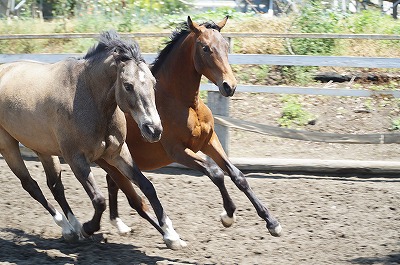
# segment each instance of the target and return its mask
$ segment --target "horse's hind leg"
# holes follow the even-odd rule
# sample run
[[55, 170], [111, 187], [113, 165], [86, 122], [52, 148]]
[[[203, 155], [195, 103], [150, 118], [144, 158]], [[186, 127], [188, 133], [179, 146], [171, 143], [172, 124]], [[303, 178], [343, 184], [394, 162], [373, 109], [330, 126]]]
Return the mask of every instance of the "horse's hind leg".
[[182, 144], [177, 144], [174, 148], [170, 150], [169, 155], [177, 162], [190, 168], [198, 170], [208, 176], [212, 181], [216, 185], [220, 191], [223, 201], [223, 206], [225, 210], [221, 215], [221, 220], [224, 226], [227, 227], [231, 226], [234, 222], [236, 218], [234, 214], [236, 207], [228, 192], [224, 183], [224, 173], [218, 165], [214, 161], [210, 160], [205, 160], [188, 148], [185, 148]]
[[0, 129], [0, 151], [3, 157], [10, 168], [15, 175], [19, 178], [22, 185], [25, 190], [36, 200], [52, 215], [54, 220], [62, 229], [62, 233], [64, 238], [68, 241], [72, 241], [78, 238], [77, 234], [74, 232], [73, 228], [63, 214], [58, 212], [47, 200], [44, 196], [41, 190], [36, 181], [32, 179], [24, 163], [19, 150], [18, 142], [7, 133]]
[[125, 234], [131, 232], [131, 228], [128, 226], [120, 219], [118, 211], [118, 194], [119, 188], [117, 184], [112, 179], [109, 174], [106, 175], [108, 194], [109, 198], [109, 202], [110, 220], [111, 224], [117, 228], [119, 233], [121, 234]]
[[61, 178], [61, 168], [59, 158], [56, 156], [49, 156], [38, 153], [37, 154], [44, 168], [47, 180], [47, 185], [52, 193], [55, 199], [61, 207], [64, 213], [67, 217], [70, 223], [73, 227], [76, 233], [82, 238], [81, 231], [82, 226], [76, 218], [73, 213], [66, 199], [65, 195], [64, 188]]
[[223, 149], [215, 133], [214, 133], [209, 142], [202, 150], [202, 152], [211, 157], [230, 177], [235, 184], [249, 199], [255, 208], [259, 216], [266, 221], [266, 225], [271, 235], [276, 236], [281, 236], [282, 229], [279, 223], [257, 197], [250, 187], [243, 173], [231, 163]]
[[[113, 170], [107, 174], [107, 180], [109, 196], [110, 218], [111, 223], [116, 226], [120, 233], [125, 233], [130, 231], [130, 228], [124, 224], [120, 218], [119, 218], [117, 202], [117, 195], [120, 186], [126, 196], [131, 207], [136, 210], [141, 217], [145, 219], [150, 223], [162, 234], [163, 234], [162, 228], [159, 225], [157, 220], [149, 213], [149, 209], [147, 205], [140, 195], [136, 193], [136, 192], [131, 182], [124, 176], [117, 171]], [[111, 173], [112, 177], [109, 174]], [[128, 231], [125, 230], [129, 229]]]

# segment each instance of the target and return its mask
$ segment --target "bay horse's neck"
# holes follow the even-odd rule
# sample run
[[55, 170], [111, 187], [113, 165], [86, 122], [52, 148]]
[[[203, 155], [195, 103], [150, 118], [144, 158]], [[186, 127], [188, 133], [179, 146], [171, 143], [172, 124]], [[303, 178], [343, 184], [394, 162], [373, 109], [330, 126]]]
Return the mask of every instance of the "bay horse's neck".
[[117, 107], [115, 96], [115, 85], [117, 78], [117, 67], [113, 64], [112, 56], [107, 56], [103, 61], [103, 63], [95, 64], [86, 67], [83, 74], [85, 77], [85, 86], [93, 99], [99, 112], [107, 116], [112, 115]]
[[190, 33], [180, 41], [176, 43], [164, 62], [162, 67], [156, 75], [157, 82], [161, 81], [157, 89], [159, 89], [170, 94], [173, 94], [175, 99], [179, 99], [184, 104], [190, 107], [197, 108], [198, 104], [199, 90], [201, 74], [196, 71], [193, 56], [195, 45], [194, 33]]

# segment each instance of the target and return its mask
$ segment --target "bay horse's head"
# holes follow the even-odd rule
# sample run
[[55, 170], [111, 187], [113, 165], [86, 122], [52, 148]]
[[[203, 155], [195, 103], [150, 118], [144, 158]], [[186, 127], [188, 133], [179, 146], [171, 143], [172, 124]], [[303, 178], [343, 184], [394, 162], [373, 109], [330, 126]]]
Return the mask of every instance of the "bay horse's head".
[[208, 22], [199, 25], [191, 20], [190, 15], [187, 20], [188, 27], [195, 35], [195, 41], [194, 54], [193, 54], [196, 71], [205, 76], [218, 87], [221, 94], [226, 97], [233, 96], [237, 85], [237, 81], [233, 73], [230, 65], [228, 59], [229, 44], [223, 37], [220, 32], [227, 22], [228, 16], [226, 16], [220, 23], [212, 23]]
[[131, 115], [138, 125], [142, 135], [148, 142], [155, 142], [160, 140], [162, 131], [161, 121], [155, 103], [155, 85], [156, 81], [149, 68], [142, 56], [138, 45], [135, 41], [129, 42], [120, 39], [118, 35], [115, 31], [109, 31], [103, 33], [100, 37], [99, 43], [95, 49], [89, 53], [88, 57], [94, 56], [90, 54], [96, 53], [96, 49], [105, 50], [111, 53], [110, 60], [114, 60], [113, 65], [116, 66], [116, 80], [114, 86], [116, 103], [122, 111]]

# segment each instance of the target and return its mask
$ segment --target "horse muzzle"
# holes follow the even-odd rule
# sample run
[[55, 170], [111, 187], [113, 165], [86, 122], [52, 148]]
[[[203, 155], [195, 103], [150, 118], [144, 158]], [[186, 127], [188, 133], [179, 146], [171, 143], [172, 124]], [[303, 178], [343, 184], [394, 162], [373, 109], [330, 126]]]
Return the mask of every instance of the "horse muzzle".
[[150, 123], [147, 123], [143, 124], [141, 129], [142, 135], [148, 142], [153, 143], [158, 141], [162, 138], [161, 137], [163, 130], [162, 126]]
[[234, 95], [236, 88], [236, 84], [230, 85], [227, 81], [223, 81], [222, 85], [219, 88], [220, 93], [224, 96], [226, 97], [230, 97]]

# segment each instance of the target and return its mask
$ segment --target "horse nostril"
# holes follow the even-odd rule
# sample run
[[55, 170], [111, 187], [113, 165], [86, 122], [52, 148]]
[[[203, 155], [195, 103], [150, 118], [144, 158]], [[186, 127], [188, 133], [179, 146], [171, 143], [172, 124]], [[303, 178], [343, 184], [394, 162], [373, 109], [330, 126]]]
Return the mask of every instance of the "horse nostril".
[[226, 92], [227, 96], [233, 96], [234, 92], [234, 88], [233, 90], [230, 85], [226, 82], [224, 80], [223, 85], [224, 91]]
[[152, 139], [156, 141], [159, 140], [162, 133], [162, 127], [153, 125], [154, 124], [144, 124], [144, 126], [143, 126], [146, 132]]
[[155, 139], [160, 139], [162, 133], [162, 129], [161, 129], [157, 127], [157, 128], [154, 129], [154, 131], [153, 135]]

